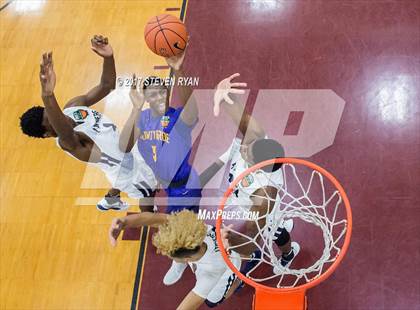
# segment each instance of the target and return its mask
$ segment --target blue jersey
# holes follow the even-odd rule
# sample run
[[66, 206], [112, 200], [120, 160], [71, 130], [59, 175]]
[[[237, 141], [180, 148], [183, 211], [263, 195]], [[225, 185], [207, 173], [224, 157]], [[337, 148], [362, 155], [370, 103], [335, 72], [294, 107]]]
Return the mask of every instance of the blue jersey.
[[151, 168], [163, 185], [167, 186], [172, 182], [180, 182], [188, 180], [192, 168], [188, 161], [191, 151], [191, 133], [194, 126], [189, 126], [183, 122], [180, 116], [183, 108], [176, 108], [169, 107], [165, 115], [153, 117], [151, 109], [147, 109], [142, 112], [137, 124], [141, 132], [138, 143], [138, 148], [145, 161]]
[[138, 148], [145, 161], [153, 171], [157, 179], [164, 185], [168, 198], [168, 205], [166, 211], [168, 213], [178, 212], [184, 209], [188, 209], [193, 211], [198, 212], [201, 195], [201, 185], [198, 175], [188, 162], [192, 146], [191, 132], [194, 126], [189, 126], [183, 122], [180, 116], [183, 108], [174, 109], [170, 107], [164, 116], [159, 116], [153, 117], [151, 109], [143, 110], [137, 124], [141, 132], [138, 142]]

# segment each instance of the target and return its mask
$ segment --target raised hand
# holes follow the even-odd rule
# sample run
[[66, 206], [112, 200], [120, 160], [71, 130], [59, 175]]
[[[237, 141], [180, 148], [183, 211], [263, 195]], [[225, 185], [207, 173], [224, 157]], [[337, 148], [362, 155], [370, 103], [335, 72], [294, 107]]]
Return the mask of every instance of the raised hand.
[[245, 87], [248, 85], [245, 83], [233, 82], [231, 80], [241, 75], [238, 73], [236, 73], [218, 83], [214, 96], [214, 114], [217, 118], [220, 112], [220, 104], [224, 101], [230, 104], [234, 104], [233, 100], [229, 96], [230, 93], [237, 94], [244, 94], [246, 90], [234, 88], [235, 87]]
[[125, 221], [122, 219], [118, 218], [114, 218], [111, 224], [109, 231], [109, 236], [110, 242], [112, 246], [116, 246], [117, 244], [117, 240], [122, 230], [124, 229], [125, 225]]
[[135, 73], [132, 78], [133, 80], [129, 94], [131, 102], [132, 102], [134, 108], [138, 109], [142, 109], [145, 100], [143, 87], [143, 83], [138, 83]]
[[94, 36], [91, 40], [91, 49], [100, 56], [106, 58], [106, 57], [110, 57], [113, 55], [113, 51], [112, 47], [108, 43], [108, 38], [101, 35], [94, 35]]
[[182, 53], [178, 54], [178, 55], [167, 58], [165, 58], [165, 59], [167, 63], [173, 70], [177, 71], [181, 69], [185, 56], [186, 50], [188, 46], [188, 41]]
[[48, 96], [52, 94], [53, 94], [56, 82], [56, 77], [53, 66], [52, 53], [53, 52], [43, 53], [40, 68], [40, 79], [42, 91], [42, 96]]

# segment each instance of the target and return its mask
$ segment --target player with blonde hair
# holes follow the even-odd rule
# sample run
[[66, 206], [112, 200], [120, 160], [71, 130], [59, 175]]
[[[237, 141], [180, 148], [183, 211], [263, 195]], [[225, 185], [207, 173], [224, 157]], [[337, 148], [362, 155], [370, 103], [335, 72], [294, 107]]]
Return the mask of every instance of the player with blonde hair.
[[[154, 235], [152, 240], [153, 244], [157, 249], [157, 253], [165, 255], [179, 263], [188, 263], [195, 274], [196, 278], [196, 283], [193, 289], [189, 292], [178, 306], [178, 310], [187, 310], [198, 309], [204, 302], [210, 307], [215, 307], [231, 295], [240, 284], [234, 272], [231, 271], [224, 261], [217, 244], [216, 237], [215, 228], [206, 224], [197, 218], [197, 214], [188, 210], [184, 210], [180, 212], [171, 214], [145, 212], [137, 214], [133, 214], [120, 218], [115, 218], [112, 222], [109, 232], [110, 243], [114, 246], [117, 244], [117, 239], [122, 230], [126, 228], [146, 226], [153, 226], [158, 227], [158, 231]], [[238, 269], [240, 267], [240, 261], [239, 254], [232, 252], [231, 257], [233, 257], [232, 261]]]

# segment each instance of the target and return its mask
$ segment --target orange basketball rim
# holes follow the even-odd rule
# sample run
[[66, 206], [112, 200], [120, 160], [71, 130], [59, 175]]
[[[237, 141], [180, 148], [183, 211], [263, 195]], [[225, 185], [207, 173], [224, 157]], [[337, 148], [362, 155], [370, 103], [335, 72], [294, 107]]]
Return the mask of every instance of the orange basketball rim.
[[[307, 290], [319, 284], [330, 276], [342, 261], [348, 249], [351, 237], [352, 225], [352, 215], [349, 200], [343, 188], [334, 176], [323, 168], [315, 164], [305, 160], [293, 158], [278, 158], [262, 162], [248, 169], [235, 179], [225, 193], [218, 209], [217, 215], [216, 226], [217, 241], [223, 257], [230, 269], [237, 274], [238, 277], [247, 284], [255, 288], [255, 292], [253, 305], [253, 309], [260, 310], [276, 309], [277, 310], [285, 309], [290, 310], [301, 310], [307, 308], [306, 293]], [[341, 198], [341, 202], [345, 205], [346, 227], [343, 243], [339, 252], [333, 260], [333, 263], [319, 275], [305, 283], [292, 287], [270, 287], [257, 282], [243, 274], [235, 267], [229, 258], [229, 254], [223, 244], [221, 237], [221, 230], [223, 222], [222, 213], [225, 209], [228, 199], [243, 178], [252, 173], [266, 166], [275, 164], [282, 163], [282, 170], [286, 165], [291, 166], [302, 165], [319, 174], [326, 178], [335, 187]]]

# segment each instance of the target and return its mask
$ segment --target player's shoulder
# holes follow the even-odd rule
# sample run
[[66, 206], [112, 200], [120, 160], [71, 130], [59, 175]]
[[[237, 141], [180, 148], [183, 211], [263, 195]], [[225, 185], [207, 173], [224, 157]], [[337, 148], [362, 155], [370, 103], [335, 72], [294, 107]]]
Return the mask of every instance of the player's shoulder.
[[68, 107], [63, 109], [63, 113], [68, 116], [69, 116], [77, 121], [82, 121], [88, 117], [89, 116], [94, 114], [98, 114], [99, 112], [96, 111], [89, 108], [85, 106], [74, 106], [72, 107]]
[[149, 108], [147, 108], [143, 110], [142, 110], [141, 114], [141, 118], [146, 119], [148, 120], [152, 118], [154, 119], [155, 117], [153, 115], [152, 110], [149, 106]]

